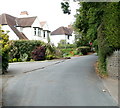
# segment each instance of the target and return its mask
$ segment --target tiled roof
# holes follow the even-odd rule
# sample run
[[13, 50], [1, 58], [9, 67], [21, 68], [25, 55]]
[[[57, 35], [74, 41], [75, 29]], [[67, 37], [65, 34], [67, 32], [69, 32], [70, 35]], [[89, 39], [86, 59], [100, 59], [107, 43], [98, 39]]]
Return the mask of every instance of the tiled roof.
[[0, 24], [7, 24], [6, 15], [7, 14], [4, 14], [0, 15]]
[[55, 30], [50, 34], [53, 35], [72, 35], [73, 30], [71, 28], [65, 27], [59, 27], [59, 28]]
[[34, 22], [37, 17], [28, 17], [26, 18], [18, 18], [16, 19], [17, 23], [17, 26], [24, 27], [30, 27]]
[[14, 32], [19, 38], [20, 39], [29, 39], [15, 27], [18, 26], [17, 21], [18, 18], [15, 17], [7, 14], [3, 14], [1, 15], [0, 16], [0, 24], [3, 25], [8, 25]]

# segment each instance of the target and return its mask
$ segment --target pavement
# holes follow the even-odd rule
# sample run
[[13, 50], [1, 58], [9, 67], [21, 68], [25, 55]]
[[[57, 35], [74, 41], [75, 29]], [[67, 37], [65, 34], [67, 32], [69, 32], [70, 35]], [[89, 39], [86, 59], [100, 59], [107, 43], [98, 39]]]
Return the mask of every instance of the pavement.
[[[95, 73], [94, 70], [90, 64], [94, 65], [94, 64], [97, 59], [97, 55], [96, 57], [94, 53], [93, 55], [77, 57], [73, 57], [72, 59], [66, 60], [54, 60], [50, 61], [34, 62], [14, 63], [10, 63], [8, 71], [9, 73], [2, 78], [3, 82], [4, 97], [5, 105], [24, 105], [22, 106], [31, 105], [49, 105], [64, 105], [62, 106], [71, 105], [84, 105], [93, 105], [93, 103], [98, 106], [102, 104], [106, 106], [107, 105], [116, 105], [115, 103], [117, 102], [118, 98], [118, 84], [117, 80], [111, 78], [103, 79], [99, 78]], [[10, 101], [12, 95], [15, 99], [11, 100]], [[116, 102], [112, 102], [112, 98], [116, 101]], [[35, 94], [32, 93], [32, 91], [35, 91]], [[60, 92], [64, 92], [64, 95]], [[93, 97], [92, 94], [96, 94]], [[81, 95], [83, 99], [81, 101]], [[82, 101], [86, 99], [86, 102]], [[78, 70], [81, 72], [83, 73], [79, 73]], [[91, 62], [86, 62], [89, 60]], [[44, 94], [45, 91], [47, 95]], [[83, 95], [84, 91], [86, 93]], [[18, 93], [22, 93], [23, 94], [18, 94]], [[21, 90], [21, 86], [23, 87]], [[89, 68], [85, 67], [88, 66]], [[30, 94], [31, 96], [27, 95]], [[87, 82], [88, 80], [89, 84]], [[70, 87], [73, 86], [72, 88]], [[92, 99], [87, 99], [90, 98]], [[32, 99], [33, 101], [30, 100]]]
[[113, 79], [115, 78], [107, 77], [109, 78], [102, 79], [104, 85], [109, 92], [110, 94], [114, 99], [117, 103], [118, 105], [118, 79]]
[[58, 63], [63, 62], [67, 59], [54, 59], [56, 60], [51, 60], [39, 61], [27, 62], [23, 62], [9, 63], [9, 66], [7, 76], [14, 76], [19, 75], [25, 73], [26, 73], [37, 70], [41, 69], [45, 69], [44, 68]]

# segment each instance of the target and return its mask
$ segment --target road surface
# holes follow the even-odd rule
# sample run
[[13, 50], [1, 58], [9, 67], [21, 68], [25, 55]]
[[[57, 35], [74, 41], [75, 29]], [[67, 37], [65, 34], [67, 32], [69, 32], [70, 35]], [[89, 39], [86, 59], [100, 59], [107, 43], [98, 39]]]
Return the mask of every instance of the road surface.
[[[117, 106], [116, 102], [113, 99], [108, 92], [104, 92], [105, 88], [100, 78], [96, 75], [94, 67], [94, 65], [98, 57], [94, 54], [92, 55], [77, 57], [73, 57], [72, 59], [64, 60], [66, 61], [56, 63], [53, 65], [46, 66], [45, 68], [39, 68], [35, 70], [30, 71], [10, 78], [5, 85], [3, 93], [3, 98], [4, 106]], [[35, 65], [30, 65], [29, 64], [30, 69], [33, 66], [34, 66], [35, 69]], [[26, 65], [22, 66], [24, 68], [26, 68]]]

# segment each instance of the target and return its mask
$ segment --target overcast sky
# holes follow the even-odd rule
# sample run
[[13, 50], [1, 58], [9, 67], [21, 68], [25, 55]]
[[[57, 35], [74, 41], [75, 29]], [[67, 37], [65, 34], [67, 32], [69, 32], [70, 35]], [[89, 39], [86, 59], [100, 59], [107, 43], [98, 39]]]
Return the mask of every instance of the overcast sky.
[[70, 1], [71, 10], [71, 15], [63, 14], [61, 7], [61, 1], [63, 0], [2, 0], [1, 3], [2, 5], [0, 7], [0, 14], [5, 13], [9, 14], [13, 16], [18, 17], [21, 11], [26, 11], [28, 12], [30, 16], [38, 16], [39, 20], [42, 21], [47, 21], [48, 25], [50, 30], [52, 31], [61, 26], [66, 26], [70, 24], [74, 21], [74, 16], [76, 12], [76, 8], [77, 9], [79, 8], [78, 4], [73, 2], [73, 0]]

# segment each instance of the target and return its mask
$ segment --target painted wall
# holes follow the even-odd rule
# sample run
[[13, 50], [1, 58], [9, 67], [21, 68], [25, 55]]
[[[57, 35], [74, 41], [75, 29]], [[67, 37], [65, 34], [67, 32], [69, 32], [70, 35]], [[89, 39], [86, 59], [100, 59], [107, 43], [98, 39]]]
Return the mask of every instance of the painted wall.
[[[38, 28], [41, 28], [40, 22], [37, 17], [36, 19], [32, 25], [32, 27], [27, 27], [23, 28], [21, 27], [17, 27], [17, 28], [19, 31], [24, 33], [26, 37], [30, 40], [39, 40], [43, 41], [47, 43], [48, 42], [47, 38], [48, 39], [47, 35], [47, 31], [45, 31], [45, 36], [44, 38], [44, 33], [43, 29], [40, 29], [40, 34], [42, 35], [38, 35]], [[36, 36], [34, 33], [34, 27], [39, 27], [37, 28], [36, 29]]]
[[11, 28], [7, 25], [3, 25], [2, 28], [4, 31], [9, 31], [8, 36], [9, 34], [9, 40], [19, 40], [18, 36], [16, 36], [16, 35]]
[[56, 46], [58, 46], [58, 44], [60, 41], [61, 40], [66, 40], [66, 36], [64, 35], [51, 35], [50, 37], [51, 43], [55, 45]]
[[[48, 30], [49, 29], [47, 24], [44, 25], [46, 26], [42, 27], [44, 28], [40, 30], [41, 34], [42, 35], [38, 35], [38, 29], [36, 29], [36, 35], [34, 35], [34, 27], [38, 27], [41, 28], [40, 22], [38, 18], [36, 18], [36, 19], [32, 25], [32, 27], [24, 27], [26, 28], [21, 27], [17, 27], [17, 28], [19, 31], [24, 33], [26, 37], [30, 40], [39, 40], [43, 41], [47, 43], [48, 41], [48, 31], [45, 31], [45, 38], [44, 35], [44, 30]], [[11, 31], [7, 34], [9, 35], [9, 40], [19, 40], [18, 36], [16, 36], [16, 35], [11, 28], [7, 25], [4, 25], [2, 26], [3, 30], [7, 31]], [[50, 34], [49, 35], [50, 37]]]
[[40, 24], [40, 22], [38, 18], [39, 17], [37, 17], [32, 25], [32, 27], [38, 27], [42, 28]]
[[66, 40], [66, 43], [73, 44], [74, 42], [74, 36], [72, 35], [73, 36], [69, 36], [69, 40], [67, 35], [51, 35], [50, 37], [51, 43], [55, 45], [56, 46], [58, 46], [58, 44], [60, 41], [61, 40]]

